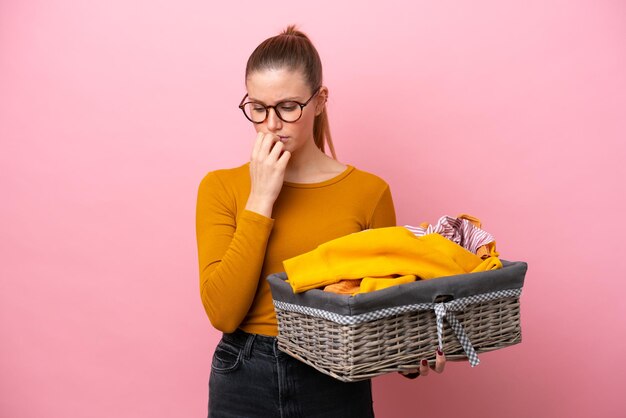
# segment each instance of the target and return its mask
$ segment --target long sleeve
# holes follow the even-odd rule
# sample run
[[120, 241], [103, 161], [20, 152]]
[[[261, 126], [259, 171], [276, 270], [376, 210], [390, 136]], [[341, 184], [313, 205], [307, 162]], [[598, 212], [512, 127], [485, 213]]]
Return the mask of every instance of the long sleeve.
[[228, 194], [224, 186], [215, 172], [210, 172], [201, 180], [198, 190], [196, 213], [196, 231], [200, 279], [200, 291], [202, 302], [211, 324], [218, 330], [228, 333], [235, 331], [245, 317], [252, 304], [258, 287], [268, 241], [275, 220], [245, 209], [237, 217], [233, 197]]
[[248, 161], [240, 166], [215, 170], [207, 174], [199, 184], [196, 221], [201, 300], [212, 327], [227, 333], [239, 329], [252, 333], [271, 336], [278, 336], [278, 325], [268, 275], [284, 271], [283, 261], [312, 250], [322, 243], [365, 229], [375, 229], [395, 225], [396, 217], [390, 187], [382, 178], [351, 166], [335, 177], [314, 183], [294, 183], [285, 181], [268, 217], [245, 209], [251, 188], [250, 167]]
[[383, 227], [396, 226], [396, 217], [394, 205], [389, 185], [387, 185], [383, 190], [376, 206], [375, 206], [369, 222], [368, 228], [379, 228]]

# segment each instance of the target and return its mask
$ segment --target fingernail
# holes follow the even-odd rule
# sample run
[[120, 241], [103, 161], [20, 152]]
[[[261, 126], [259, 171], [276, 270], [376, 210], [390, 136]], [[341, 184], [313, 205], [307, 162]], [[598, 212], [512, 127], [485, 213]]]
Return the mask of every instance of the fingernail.
[[443, 353], [438, 347], [437, 350], [436, 349], [438, 355], [443, 356]]
[[421, 362], [421, 365], [424, 366], [428, 366], [428, 361], [425, 359], [424, 358]]

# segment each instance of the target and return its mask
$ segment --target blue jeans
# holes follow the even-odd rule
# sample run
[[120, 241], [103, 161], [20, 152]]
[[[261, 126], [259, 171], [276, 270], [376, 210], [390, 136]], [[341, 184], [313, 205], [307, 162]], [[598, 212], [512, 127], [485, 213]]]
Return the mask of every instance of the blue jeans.
[[224, 333], [214, 352], [209, 382], [208, 418], [242, 417], [281, 418], [303, 417], [346, 418], [354, 417], [363, 418], [374, 417], [371, 383], [370, 379], [356, 382], [343, 382], [325, 374], [279, 350], [276, 338], [258, 334], [251, 334], [238, 329], [232, 333]]

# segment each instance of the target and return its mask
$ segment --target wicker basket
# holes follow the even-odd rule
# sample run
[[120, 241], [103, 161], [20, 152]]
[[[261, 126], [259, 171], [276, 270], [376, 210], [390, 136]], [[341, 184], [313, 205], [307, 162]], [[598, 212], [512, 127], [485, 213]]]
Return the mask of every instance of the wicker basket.
[[315, 289], [294, 295], [285, 272], [268, 276], [279, 326], [278, 343], [279, 349], [301, 361], [339, 380], [348, 382], [363, 380], [387, 373], [417, 368], [421, 359], [426, 357], [433, 365], [435, 348], [442, 347], [447, 360], [469, 359], [472, 366], [479, 364], [477, 353], [495, 350], [521, 342], [520, 311], [519, 299], [527, 267], [527, 263], [502, 260], [503, 269], [445, 277], [399, 285], [373, 292], [348, 296]]

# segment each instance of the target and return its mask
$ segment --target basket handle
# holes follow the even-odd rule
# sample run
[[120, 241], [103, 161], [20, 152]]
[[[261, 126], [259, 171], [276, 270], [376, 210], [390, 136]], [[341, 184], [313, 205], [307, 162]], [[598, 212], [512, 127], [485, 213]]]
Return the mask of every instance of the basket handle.
[[439, 294], [441, 295], [436, 295], [433, 299], [433, 303], [444, 303], [452, 301], [454, 298], [454, 296], [450, 294]]

